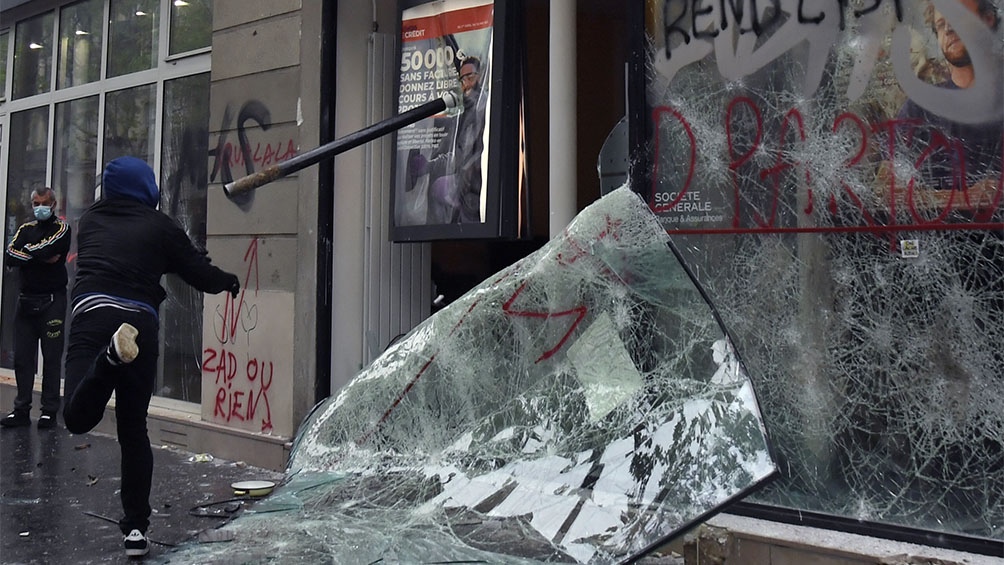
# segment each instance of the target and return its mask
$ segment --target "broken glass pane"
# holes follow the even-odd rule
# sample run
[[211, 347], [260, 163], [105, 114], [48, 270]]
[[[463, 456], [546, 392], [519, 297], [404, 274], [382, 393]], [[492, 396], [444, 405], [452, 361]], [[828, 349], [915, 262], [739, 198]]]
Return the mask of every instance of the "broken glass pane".
[[784, 477], [754, 497], [761, 502], [925, 529], [1004, 540], [1004, 142], [1004, 34], [1000, 0], [704, 3], [709, 8], [696, 15], [698, 3], [660, 1], [649, 11], [648, 98], [652, 120], [652, 206], [720, 312], [754, 380]]
[[536, 252], [489, 279], [411, 331], [353, 379], [338, 395], [319, 404], [301, 426], [291, 457], [286, 481], [266, 500], [228, 525], [238, 544], [185, 547], [177, 561], [252, 561], [364, 563], [387, 562], [424, 563], [457, 560], [517, 563], [563, 562], [610, 563], [643, 555], [683, 529], [757, 487], [776, 472], [750, 379], [712, 311], [674, 256], [665, 233], [641, 198], [624, 186], [581, 212], [564, 233]]

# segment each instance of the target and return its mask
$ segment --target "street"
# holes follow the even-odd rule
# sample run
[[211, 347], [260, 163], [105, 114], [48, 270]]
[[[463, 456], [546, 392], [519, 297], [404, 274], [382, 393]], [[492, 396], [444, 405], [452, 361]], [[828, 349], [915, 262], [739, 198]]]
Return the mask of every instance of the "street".
[[[34, 426], [0, 430], [0, 560], [5, 564], [43, 564], [56, 563], [95, 564], [137, 562], [125, 556], [117, 521], [121, 514], [119, 499], [119, 446], [113, 437], [98, 434], [72, 435], [59, 422], [56, 429], [39, 430]], [[282, 473], [248, 466], [242, 463], [215, 459], [209, 454], [195, 454], [155, 445], [151, 527], [147, 533], [152, 546], [145, 562], [155, 562], [180, 544], [198, 543], [200, 531], [204, 540], [211, 538], [213, 530], [255, 503], [253, 499], [236, 495], [230, 485], [237, 481], [262, 479], [279, 483]]]

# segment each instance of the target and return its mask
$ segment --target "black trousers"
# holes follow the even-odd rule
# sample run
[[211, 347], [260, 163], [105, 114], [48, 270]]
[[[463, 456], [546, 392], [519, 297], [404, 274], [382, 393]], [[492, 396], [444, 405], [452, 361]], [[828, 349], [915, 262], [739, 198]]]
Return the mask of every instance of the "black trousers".
[[17, 392], [14, 403], [14, 411], [27, 413], [31, 409], [39, 343], [41, 343], [42, 367], [41, 409], [43, 413], [58, 414], [60, 402], [60, 384], [64, 343], [64, 320], [66, 313], [66, 295], [63, 291], [55, 294], [35, 295], [23, 294], [19, 297], [14, 320], [15, 325], [14, 340], [14, 367]]
[[[147, 413], [155, 384], [159, 352], [159, 322], [151, 313], [127, 311], [112, 307], [100, 307], [73, 317], [70, 324], [69, 341], [66, 358], [63, 418], [68, 430], [75, 434], [87, 433], [100, 422], [113, 391], [116, 397], [115, 414], [121, 461], [121, 488], [120, 495], [124, 516], [118, 524], [125, 535], [135, 528], [146, 533], [152, 509], [149, 502], [153, 470], [153, 455], [147, 429]], [[114, 333], [124, 321], [138, 328], [139, 355], [132, 363], [112, 366], [104, 354]]]

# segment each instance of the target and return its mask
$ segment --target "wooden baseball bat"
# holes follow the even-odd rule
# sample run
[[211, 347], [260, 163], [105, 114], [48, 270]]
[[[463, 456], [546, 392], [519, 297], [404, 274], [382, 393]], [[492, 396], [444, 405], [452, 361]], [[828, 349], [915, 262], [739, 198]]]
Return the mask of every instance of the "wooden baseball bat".
[[256, 189], [277, 179], [281, 178], [391, 132], [400, 129], [432, 115], [460, 106], [460, 95], [454, 91], [447, 91], [441, 97], [394, 116], [284, 161], [233, 181], [224, 185], [224, 191], [229, 196], [234, 196]]

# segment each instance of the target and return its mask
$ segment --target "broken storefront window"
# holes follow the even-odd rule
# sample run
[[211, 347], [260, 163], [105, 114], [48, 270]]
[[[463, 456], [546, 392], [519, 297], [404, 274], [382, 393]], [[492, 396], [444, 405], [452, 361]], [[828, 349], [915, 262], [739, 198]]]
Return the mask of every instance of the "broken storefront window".
[[725, 2], [697, 15], [698, 2], [651, 2], [648, 78], [655, 188], [649, 201], [724, 317], [755, 383], [776, 446], [782, 478], [753, 499], [779, 506], [977, 537], [1004, 538], [1004, 251], [1004, 190], [1001, 167], [1004, 120], [1004, 33], [1000, 1], [920, 0], [913, 2]]

